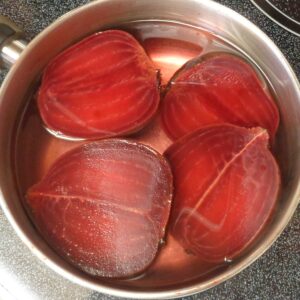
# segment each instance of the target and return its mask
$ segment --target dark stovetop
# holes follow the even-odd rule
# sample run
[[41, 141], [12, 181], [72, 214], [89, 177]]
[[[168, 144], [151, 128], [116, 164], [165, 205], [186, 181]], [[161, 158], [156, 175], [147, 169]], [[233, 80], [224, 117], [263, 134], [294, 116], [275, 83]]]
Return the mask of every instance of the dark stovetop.
[[[234, 278], [208, 291], [183, 299], [296, 299], [300, 299], [300, 208], [298, 208], [292, 220], [281, 236], [267, 252], [253, 264]], [[16, 235], [0, 209], [0, 299], [56, 299], [90, 299], [116, 299], [118, 298], [103, 295], [81, 287], [70, 282], [50, 270], [32, 254]], [[9, 17], [25, 30], [28, 39], [32, 38], [49, 24], [64, 13], [89, 1], [71, 0], [0, 0], [0, 13]], [[239, 12], [258, 26], [273, 40], [285, 55], [300, 79], [300, 38], [292, 34], [274, 23], [265, 16], [248, 0], [219, 0], [219, 2]], [[0, 84], [6, 73], [0, 70]], [[281, 2], [273, 0], [277, 3]]]
[[289, 0], [285, 1], [279, 0], [269, 0], [271, 4], [272, 4], [277, 8], [283, 13], [292, 18], [298, 22], [300, 22], [300, 4], [299, 0]]

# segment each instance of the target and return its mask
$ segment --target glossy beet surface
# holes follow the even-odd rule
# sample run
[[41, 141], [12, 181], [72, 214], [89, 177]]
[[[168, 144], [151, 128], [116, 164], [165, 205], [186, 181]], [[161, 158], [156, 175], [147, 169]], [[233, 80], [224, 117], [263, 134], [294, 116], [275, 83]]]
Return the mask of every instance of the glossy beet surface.
[[278, 166], [268, 147], [268, 135], [266, 130], [259, 128], [248, 129], [225, 124], [205, 128], [198, 130], [175, 143], [167, 150], [166, 155], [170, 162], [174, 177], [175, 195], [171, 221], [171, 230], [173, 235], [187, 251], [193, 253], [203, 259], [212, 262], [220, 262], [233, 259], [258, 235], [269, 218], [276, 201], [280, 184], [280, 178]]
[[41, 116], [47, 128], [60, 135], [71, 137], [89, 139], [108, 137], [131, 133], [141, 129], [152, 117], [158, 108], [159, 100], [158, 76], [153, 64], [137, 41], [128, 33], [118, 30], [108, 30], [88, 37], [64, 51], [51, 61], [44, 72], [41, 85], [38, 94], [38, 105]]
[[111, 277], [125, 277], [132, 276], [144, 270], [154, 259], [157, 253], [160, 242], [164, 236], [170, 208], [172, 195], [172, 175], [168, 164], [162, 156], [150, 148], [141, 144], [123, 140], [111, 139], [82, 145], [68, 152], [59, 158], [52, 166], [44, 178], [28, 190], [27, 199], [33, 219], [45, 239], [64, 257], [78, 267], [93, 275]]
[[163, 101], [162, 114], [162, 121], [165, 129], [169, 136], [175, 140], [197, 129], [211, 124], [228, 123], [249, 128], [259, 126], [268, 130], [273, 139], [279, 123], [279, 115], [277, 107], [261, 81], [252, 67], [242, 59], [231, 54], [219, 53], [215, 53], [203, 57], [195, 62], [189, 64], [179, 71], [171, 81], [168, 91]]

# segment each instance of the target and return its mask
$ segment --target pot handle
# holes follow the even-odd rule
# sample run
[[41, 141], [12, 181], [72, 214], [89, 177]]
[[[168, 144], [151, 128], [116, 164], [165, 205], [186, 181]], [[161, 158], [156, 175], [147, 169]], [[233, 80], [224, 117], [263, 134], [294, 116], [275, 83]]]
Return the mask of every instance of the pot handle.
[[15, 63], [28, 43], [23, 39], [23, 34], [22, 30], [17, 27], [12, 21], [5, 17], [0, 15], [0, 68], [4, 67], [9, 68]]

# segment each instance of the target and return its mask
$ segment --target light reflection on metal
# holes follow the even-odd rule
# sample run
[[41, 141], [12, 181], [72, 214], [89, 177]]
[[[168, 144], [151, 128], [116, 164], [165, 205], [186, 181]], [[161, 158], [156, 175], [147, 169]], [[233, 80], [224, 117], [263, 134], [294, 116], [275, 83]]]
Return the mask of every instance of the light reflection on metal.
[[1, 58], [5, 66], [9, 68], [16, 62], [25, 48], [27, 44], [25, 41], [21, 40], [12, 40], [3, 46], [1, 53]]

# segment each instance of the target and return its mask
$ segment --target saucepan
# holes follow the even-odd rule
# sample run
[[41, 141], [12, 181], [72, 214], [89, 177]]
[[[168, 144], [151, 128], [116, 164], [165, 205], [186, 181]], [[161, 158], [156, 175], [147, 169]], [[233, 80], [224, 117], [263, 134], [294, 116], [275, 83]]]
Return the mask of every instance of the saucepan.
[[[1, 187], [0, 204], [9, 221], [23, 242], [30, 248], [33, 253], [49, 267], [66, 278], [80, 285], [100, 292], [118, 296], [142, 299], [160, 299], [180, 297], [203, 291], [216, 285], [230, 278], [251, 264], [267, 250], [278, 237], [291, 218], [299, 202], [300, 190], [300, 90], [297, 78], [283, 55], [271, 40], [258, 28], [239, 14], [221, 5], [209, 0], [166, 0], [162, 1], [134, 0], [101, 0], [93, 2], [74, 10], [60, 18], [41, 33], [27, 45], [20, 31], [6, 19], [0, 18], [0, 36], [1, 64], [8, 66], [10, 70], [1, 88], [0, 101], [0, 183]], [[33, 131], [27, 135], [27, 141], [23, 146], [17, 143], [18, 133], [26, 125], [19, 125], [44, 68], [53, 57], [70, 45], [90, 34], [108, 28], [129, 28], [131, 24], [146, 24], [146, 34], [153, 37], [157, 34], [182, 41], [197, 43], [197, 39], [203, 40], [203, 31], [216, 36], [238, 49], [253, 61], [267, 77], [276, 97], [281, 119], [275, 152], [282, 174], [282, 185], [277, 207], [272, 218], [251, 248], [243, 255], [226, 266], [205, 274], [200, 269], [190, 277], [182, 267], [175, 272], [172, 265], [167, 266], [163, 278], [155, 275], [127, 280], [111, 280], [91, 277], [70, 265], [54, 252], [42, 238], [28, 217], [22, 203], [23, 193], [20, 188], [19, 177], [26, 181], [35, 171], [31, 167], [40, 155], [32, 150], [30, 154], [27, 149], [37, 149], [32, 146], [40, 142], [40, 135]], [[17, 170], [20, 163], [20, 156], [22, 165], [27, 171]], [[15, 159], [18, 152], [19, 162]], [[29, 118], [29, 123], [35, 121]], [[198, 34], [198, 28], [202, 33]]]

